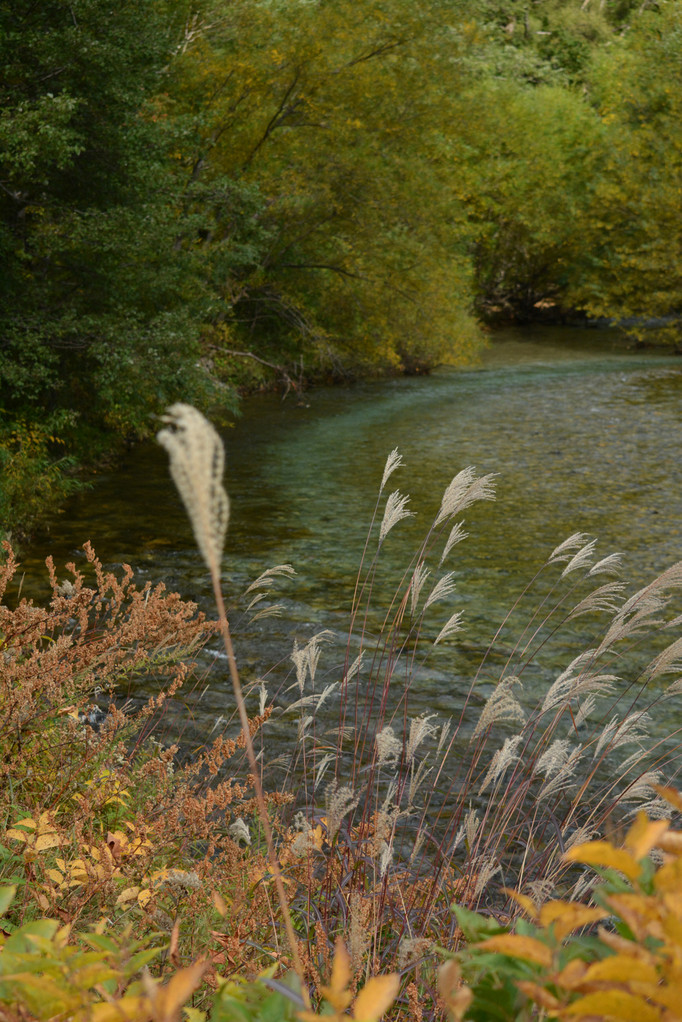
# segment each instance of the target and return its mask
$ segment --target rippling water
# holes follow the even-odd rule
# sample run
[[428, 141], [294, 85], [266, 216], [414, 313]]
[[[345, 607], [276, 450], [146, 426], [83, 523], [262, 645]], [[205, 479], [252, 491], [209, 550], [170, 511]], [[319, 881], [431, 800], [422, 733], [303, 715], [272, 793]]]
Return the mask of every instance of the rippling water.
[[[513, 598], [558, 542], [577, 530], [599, 537], [599, 552], [624, 551], [625, 575], [639, 586], [682, 555], [682, 468], [679, 455], [682, 384], [679, 359], [629, 351], [604, 331], [540, 330], [501, 334], [474, 370], [309, 391], [302, 406], [272, 395], [245, 400], [242, 416], [225, 430], [232, 515], [224, 564], [225, 592], [234, 598], [265, 568], [285, 561], [296, 567], [297, 579], [277, 586], [284, 615], [250, 625], [235, 612], [233, 619], [239, 661], [247, 681], [266, 674], [271, 691], [284, 684], [293, 639], [302, 640], [324, 627], [343, 635], [353, 586], [386, 457], [397, 446], [405, 461], [390, 483], [410, 495], [415, 518], [399, 524], [384, 544], [376, 585], [376, 618], [439, 505], [443, 489], [458, 470], [468, 465], [497, 474], [497, 503], [476, 505], [465, 514], [470, 538], [451, 554], [447, 567], [457, 571], [457, 593], [434, 615], [433, 636], [452, 610], [462, 608], [469, 626], [459, 643], [441, 651], [421, 673], [414, 690], [414, 710], [456, 711], [472, 668]], [[162, 581], [210, 609], [208, 581], [168, 474], [165, 453], [151, 443], [134, 450], [115, 474], [99, 476], [92, 489], [71, 502], [24, 558], [25, 589], [38, 597], [47, 592], [41, 563], [50, 551], [58, 563], [81, 558], [80, 545], [89, 538], [106, 564], [128, 562], [144, 577]], [[227, 678], [219, 662], [203, 701], [194, 711], [194, 728], [201, 734], [231, 703]], [[568, 661], [575, 652], [575, 632], [559, 637]], [[344, 655], [330, 655], [329, 678]]]

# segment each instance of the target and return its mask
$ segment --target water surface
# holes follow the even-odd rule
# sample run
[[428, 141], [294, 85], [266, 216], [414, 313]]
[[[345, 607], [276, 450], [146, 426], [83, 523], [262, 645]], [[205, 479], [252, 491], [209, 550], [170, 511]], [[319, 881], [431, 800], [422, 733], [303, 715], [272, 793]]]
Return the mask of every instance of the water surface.
[[[309, 391], [302, 405], [274, 394], [247, 399], [241, 417], [224, 428], [232, 514], [224, 563], [225, 595], [236, 603], [240, 593], [262, 570], [285, 561], [296, 567], [297, 579], [277, 586], [283, 616], [251, 624], [235, 610], [233, 623], [240, 662], [246, 681], [265, 676], [273, 693], [286, 683], [291, 645], [326, 627], [343, 636], [353, 587], [387, 454], [397, 446], [405, 461], [389, 484], [410, 495], [415, 517], [399, 524], [386, 541], [377, 572], [374, 626], [440, 503], [443, 490], [458, 470], [472, 464], [482, 473], [497, 472], [497, 503], [476, 505], [465, 514], [469, 539], [454, 550], [445, 567], [457, 571], [457, 592], [430, 617], [425, 631], [433, 637], [454, 608], [464, 610], [468, 631], [426, 665], [415, 685], [413, 711], [456, 713], [471, 670], [510, 603], [553, 548], [576, 530], [599, 537], [600, 552], [624, 551], [625, 575], [638, 587], [682, 555], [682, 471], [679, 455], [682, 385], [679, 360], [670, 355], [632, 352], [610, 332], [540, 329], [499, 335], [474, 369]], [[168, 474], [165, 453], [151, 442], [132, 451], [116, 472], [99, 475], [92, 489], [72, 501], [23, 559], [25, 592], [47, 594], [42, 561], [51, 552], [57, 563], [82, 562], [81, 544], [89, 538], [106, 564], [130, 563], [142, 577], [161, 581], [210, 609], [207, 577]], [[223, 663], [219, 660], [202, 703], [192, 709], [194, 730], [204, 734], [232, 704]], [[324, 677], [334, 677], [344, 654], [333, 654], [319, 667]], [[576, 633], [560, 635], [568, 661], [575, 652]]]

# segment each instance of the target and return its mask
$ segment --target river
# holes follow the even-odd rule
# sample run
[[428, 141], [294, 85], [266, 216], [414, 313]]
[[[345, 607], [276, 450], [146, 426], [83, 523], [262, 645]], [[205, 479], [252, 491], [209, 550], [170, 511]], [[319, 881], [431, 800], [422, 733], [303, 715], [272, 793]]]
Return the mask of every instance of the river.
[[[290, 680], [292, 644], [326, 627], [341, 638], [340, 651], [324, 653], [319, 665], [322, 679], [338, 676], [354, 580], [387, 454], [397, 446], [405, 461], [389, 485], [409, 494], [415, 517], [398, 524], [386, 540], [379, 564], [370, 626], [376, 626], [403, 569], [440, 504], [443, 489], [458, 470], [472, 464], [482, 473], [497, 472], [497, 502], [474, 505], [465, 515], [469, 538], [451, 553], [446, 567], [456, 572], [457, 590], [435, 618], [440, 624], [455, 608], [463, 610], [466, 627], [454, 644], [442, 647], [414, 684], [412, 711], [451, 714], [459, 705], [461, 685], [521, 587], [560, 541], [577, 530], [598, 537], [600, 555], [622, 550], [625, 576], [637, 587], [682, 555], [682, 467], [679, 453], [682, 383], [679, 360], [670, 355], [631, 351], [609, 331], [538, 328], [500, 333], [473, 369], [309, 391], [301, 404], [272, 394], [245, 399], [242, 416], [224, 428], [227, 457], [227, 483], [232, 509], [224, 566], [224, 590], [230, 604], [266, 568], [286, 561], [298, 575], [275, 586], [283, 614], [251, 624], [237, 609], [231, 614], [238, 657], [246, 683], [264, 676], [270, 693], [282, 703]], [[161, 580], [210, 611], [209, 585], [186, 519], [169, 478], [165, 453], [151, 442], [131, 451], [116, 472], [104, 473], [58, 515], [23, 558], [24, 590], [39, 599], [48, 592], [42, 561], [51, 552], [58, 565], [82, 559], [81, 544], [89, 539], [107, 566], [128, 562], [142, 579]], [[178, 711], [172, 727], [189, 727], [192, 738], [204, 736], [233, 705], [223, 662], [217, 650], [203, 657], [201, 670], [213, 665], [201, 703]], [[570, 660], [577, 633], [569, 631], [556, 638]]]

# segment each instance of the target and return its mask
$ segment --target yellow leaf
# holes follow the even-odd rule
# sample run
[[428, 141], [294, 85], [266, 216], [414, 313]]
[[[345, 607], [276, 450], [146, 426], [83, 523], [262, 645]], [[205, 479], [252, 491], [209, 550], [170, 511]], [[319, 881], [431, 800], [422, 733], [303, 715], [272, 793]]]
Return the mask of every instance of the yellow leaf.
[[587, 968], [586, 964], [580, 959], [573, 959], [556, 975], [554, 981], [556, 986], [569, 990], [578, 988], [581, 984]]
[[398, 993], [400, 985], [400, 977], [394, 973], [383, 976], [371, 978], [360, 992], [353, 1007], [353, 1017], [360, 1022], [378, 1022], [385, 1012], [393, 1003]]
[[533, 920], [537, 919], [538, 913], [538, 909], [534, 901], [527, 896], [523, 895], [518, 892], [508, 888], [503, 888], [503, 893], [504, 893], [519, 904], [527, 915]]
[[654, 786], [657, 793], [677, 809], [682, 811], [682, 792], [670, 787], [655, 785]]
[[623, 873], [631, 880], [635, 880], [640, 876], [641, 866], [631, 854], [623, 849], [616, 849], [607, 841], [590, 841], [576, 846], [568, 851], [563, 857], [565, 861], [574, 861], [602, 867], [613, 868]]
[[120, 905], [135, 898], [140, 894], [140, 887], [132, 887], [124, 890], [117, 898], [115, 904]]
[[632, 853], [635, 859], [641, 859], [648, 855], [652, 848], [658, 846], [660, 838], [669, 829], [669, 820], [662, 820], [650, 821], [644, 812], [640, 811], [635, 822], [628, 832], [625, 841], [625, 845]]
[[58, 870], [54, 869], [48, 869], [47, 872], [47, 876], [55, 882], [56, 884], [61, 885], [64, 879], [63, 875]]
[[334, 958], [332, 966], [332, 972], [329, 986], [321, 986], [320, 991], [323, 997], [339, 1012], [345, 1011], [353, 997], [347, 990], [352, 977], [350, 965], [350, 959], [342, 938], [338, 937], [336, 941]]
[[88, 1010], [88, 1015], [91, 1022], [130, 1022], [134, 1020], [149, 1017], [149, 1000], [143, 996], [127, 996], [119, 1000], [91, 1005]]
[[660, 1011], [647, 1003], [644, 999], [632, 995], [624, 991], [611, 990], [595, 992], [575, 1001], [564, 1009], [564, 1014], [569, 1015], [592, 1016], [607, 1016], [613, 1018], [622, 1019], [626, 1022], [660, 1022], [662, 1015]]
[[594, 963], [588, 967], [583, 979], [584, 983], [588, 983], [607, 980], [626, 984], [632, 980], [643, 982], [656, 983], [658, 979], [658, 974], [655, 967], [634, 956], [616, 955]]
[[54, 847], [60, 846], [63, 842], [62, 838], [57, 834], [52, 832], [50, 833], [43, 833], [38, 836], [35, 843], [35, 851], [42, 851]]
[[35, 820], [29, 816], [28, 818], [24, 818], [16, 822], [13, 826], [22, 826], [31, 829], [35, 829], [37, 825]]
[[545, 967], [550, 967], [552, 963], [552, 952], [547, 946], [535, 938], [513, 934], [501, 934], [487, 939], [476, 946], [480, 949], [488, 950], [510, 956], [529, 960], [537, 963]]
[[155, 987], [154, 998], [155, 1019], [159, 1022], [173, 1022], [179, 1009], [189, 998], [194, 991], [200, 984], [208, 963], [204, 961], [197, 961], [188, 967], [180, 970], [174, 975], [165, 987]]
[[554, 934], [558, 940], [562, 940], [573, 931], [604, 918], [610, 914], [607, 910], [559, 900], [549, 902], [542, 906], [539, 916], [540, 924], [546, 927], [552, 925]]
[[27, 842], [30, 836], [20, 831], [16, 831], [11, 829], [6, 832], [8, 838], [24, 842]]
[[149, 889], [142, 889], [137, 896], [138, 904], [143, 908], [147, 905], [153, 896], [153, 892]]

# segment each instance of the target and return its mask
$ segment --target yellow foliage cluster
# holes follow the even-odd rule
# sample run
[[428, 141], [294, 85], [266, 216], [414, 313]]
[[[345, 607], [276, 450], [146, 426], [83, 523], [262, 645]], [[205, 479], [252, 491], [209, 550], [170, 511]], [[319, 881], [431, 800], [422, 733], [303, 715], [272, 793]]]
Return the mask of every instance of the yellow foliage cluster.
[[[565, 855], [565, 861], [597, 868], [604, 882], [595, 888], [593, 906], [553, 899], [538, 907], [530, 898], [508, 891], [532, 922], [517, 923], [516, 932], [497, 933], [478, 943], [467, 955], [489, 972], [513, 976], [517, 989], [550, 1017], [569, 1022], [608, 1022], [615, 1019], [642, 1022], [678, 1022], [682, 1017], [682, 832], [671, 830], [670, 820], [650, 820], [640, 812], [620, 849], [607, 840], [592, 841], [576, 846]], [[481, 986], [480, 976], [460, 999], [461, 1012], [456, 1017], [463, 1018]], [[662, 787], [658, 792], [682, 811], [682, 793]], [[598, 924], [596, 936], [585, 938], [577, 933]]]

